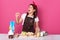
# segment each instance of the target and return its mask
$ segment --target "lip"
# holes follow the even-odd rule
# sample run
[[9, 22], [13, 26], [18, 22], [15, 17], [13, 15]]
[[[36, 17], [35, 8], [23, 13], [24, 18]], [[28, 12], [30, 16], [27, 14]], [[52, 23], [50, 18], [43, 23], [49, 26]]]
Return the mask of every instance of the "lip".
[[28, 11], [30, 11], [29, 9]]

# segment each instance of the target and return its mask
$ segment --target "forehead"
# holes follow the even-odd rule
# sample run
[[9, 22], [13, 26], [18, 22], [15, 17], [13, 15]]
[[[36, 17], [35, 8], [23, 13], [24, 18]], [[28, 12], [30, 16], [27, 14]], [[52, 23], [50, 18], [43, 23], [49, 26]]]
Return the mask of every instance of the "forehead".
[[33, 6], [31, 5], [28, 6], [31, 8], [33, 8]]

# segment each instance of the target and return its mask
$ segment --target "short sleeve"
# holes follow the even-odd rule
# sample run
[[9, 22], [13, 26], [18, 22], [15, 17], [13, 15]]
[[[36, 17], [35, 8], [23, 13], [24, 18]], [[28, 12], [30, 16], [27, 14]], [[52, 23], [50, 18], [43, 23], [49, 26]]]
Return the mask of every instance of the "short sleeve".
[[22, 19], [25, 19], [26, 13], [23, 13], [21, 16]]
[[24, 23], [24, 21], [27, 14], [25, 13], [24, 12], [21, 16], [21, 18], [23, 19], [22, 26]]
[[39, 18], [37, 16], [35, 19], [35, 22], [38, 22], [39, 20]]

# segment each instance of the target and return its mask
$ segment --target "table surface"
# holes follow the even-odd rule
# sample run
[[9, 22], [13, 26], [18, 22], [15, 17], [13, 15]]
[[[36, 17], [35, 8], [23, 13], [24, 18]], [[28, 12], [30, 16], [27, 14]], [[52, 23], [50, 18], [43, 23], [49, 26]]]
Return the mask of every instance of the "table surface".
[[60, 35], [49, 35], [42, 37], [27, 37], [19, 36], [17, 39], [16, 37], [13, 39], [8, 39], [8, 35], [6, 34], [0, 34], [0, 40], [60, 40]]

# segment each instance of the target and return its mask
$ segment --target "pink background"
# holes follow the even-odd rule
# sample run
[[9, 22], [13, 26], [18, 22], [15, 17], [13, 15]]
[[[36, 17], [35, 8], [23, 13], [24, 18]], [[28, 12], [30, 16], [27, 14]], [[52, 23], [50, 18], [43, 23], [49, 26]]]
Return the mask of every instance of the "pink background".
[[[60, 0], [34, 0], [36, 4], [38, 7], [38, 14], [40, 21], [39, 20], [39, 25], [41, 29], [41, 30], [45, 30], [46, 31], [50, 34], [60, 34]], [[15, 14], [16, 12], [20, 12], [21, 14], [27, 11], [28, 6], [31, 2], [32, 3], [33, 0], [0, 0], [0, 33], [7, 33], [8, 32], [9, 22], [9, 21], [14, 20], [15, 22]], [[16, 26], [16, 32], [21, 32], [22, 26], [20, 25], [17, 26], [16, 24], [17, 28]]]

